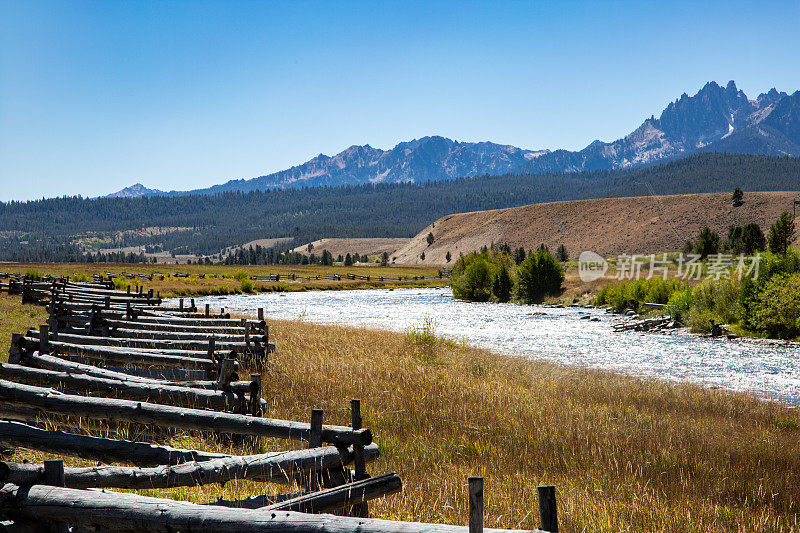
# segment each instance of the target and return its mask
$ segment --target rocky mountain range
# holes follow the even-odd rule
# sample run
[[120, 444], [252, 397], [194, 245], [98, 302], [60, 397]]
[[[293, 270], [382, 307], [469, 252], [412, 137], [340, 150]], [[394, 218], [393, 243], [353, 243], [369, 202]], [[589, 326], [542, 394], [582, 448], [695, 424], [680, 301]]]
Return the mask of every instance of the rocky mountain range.
[[791, 95], [772, 89], [751, 100], [731, 81], [724, 87], [710, 81], [693, 96], [683, 95], [665, 108], [658, 119], [652, 116], [631, 134], [612, 142], [595, 141], [580, 151], [554, 150], [529, 150], [489, 142], [469, 143], [433, 136], [400, 143], [388, 151], [365, 145], [354, 145], [332, 157], [322, 154], [305, 163], [286, 170], [247, 180], [234, 180], [205, 189], [163, 192], [137, 184], [110, 195], [130, 197], [159, 195], [212, 194], [220, 192], [262, 190], [281, 188], [345, 185], [388, 182], [422, 182], [490, 174], [519, 173], [577, 172], [587, 170], [618, 169], [651, 165], [703, 151], [790, 156], [800, 156], [800, 90]]
[[668, 105], [657, 119], [653, 116], [645, 120], [641, 126], [624, 138], [609, 143], [595, 141], [581, 151], [556, 150], [523, 165], [516, 172], [535, 173], [627, 168], [652, 164], [702, 151], [788, 156], [800, 156], [800, 90], [791, 95], [772, 89], [752, 101], [731, 81], [724, 87], [710, 81], [695, 95], [691, 97], [684, 93], [681, 97]]

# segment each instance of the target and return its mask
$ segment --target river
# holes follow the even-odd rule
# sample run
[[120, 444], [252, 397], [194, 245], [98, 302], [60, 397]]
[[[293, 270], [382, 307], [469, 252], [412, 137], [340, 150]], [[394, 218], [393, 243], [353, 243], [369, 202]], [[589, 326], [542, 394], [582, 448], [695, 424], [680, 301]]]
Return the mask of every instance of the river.
[[560, 308], [511, 304], [475, 303], [453, 300], [448, 288], [423, 288], [419, 289], [316, 291], [199, 298], [198, 304], [241, 310], [254, 310], [262, 306], [268, 318], [299, 319], [317, 323], [329, 323], [373, 327], [397, 331], [420, 326], [427, 317], [434, 320], [437, 334], [456, 339], [465, 339], [469, 344], [509, 355], [543, 359], [567, 365], [578, 365], [647, 377], [676, 381], [687, 381], [707, 386], [747, 392], [794, 406], [800, 406], [800, 350], [795, 347], [765, 346], [750, 342], [700, 338], [692, 335], [630, 332], [617, 333], [612, 331], [612, 324], [621, 319], [598, 309]]

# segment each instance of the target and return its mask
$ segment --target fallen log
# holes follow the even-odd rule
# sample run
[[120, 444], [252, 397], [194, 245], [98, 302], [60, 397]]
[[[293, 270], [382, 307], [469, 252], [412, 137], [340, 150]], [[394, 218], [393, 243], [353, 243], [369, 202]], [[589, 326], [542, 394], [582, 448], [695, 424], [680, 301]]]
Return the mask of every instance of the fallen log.
[[[229, 392], [178, 386], [140, 382], [134, 380], [91, 376], [36, 368], [0, 362], [0, 378], [19, 383], [31, 385], [63, 388], [83, 393], [177, 406], [214, 409], [220, 411], [246, 412], [250, 405], [249, 398]], [[262, 411], [266, 410], [267, 402], [260, 400], [259, 405]]]
[[[35, 408], [53, 414], [85, 417], [91, 419], [98, 419], [173, 427], [182, 429], [291, 439], [308, 441], [311, 436], [311, 424], [307, 423], [208, 411], [117, 399], [88, 397], [66, 394], [50, 389], [14, 383], [0, 378], [0, 399], [12, 404]], [[368, 444], [372, 442], [372, 435], [368, 429], [354, 430], [348, 427], [327, 425], [322, 427], [322, 441], [337, 444]]]
[[[243, 456], [231, 456], [215, 458], [200, 462], [192, 461], [174, 465], [164, 465], [148, 468], [113, 466], [101, 466], [82, 468], [64, 468], [65, 487], [73, 488], [101, 488], [150, 489], [215, 484], [222, 484], [236, 479], [287, 484], [293, 483], [298, 473], [342, 467], [353, 461], [352, 449], [339, 449], [333, 446], [310, 449]], [[44, 465], [0, 462], [0, 483], [12, 483], [16, 485], [45, 484]], [[369, 447], [369, 461], [378, 458], [378, 446], [372, 443]], [[353, 491], [360, 491], [360, 487], [354, 487]]]
[[228, 456], [224, 454], [194, 450], [189, 450], [151, 444], [143, 442], [125, 441], [46, 430], [18, 422], [0, 420], [0, 443], [10, 448], [23, 448], [111, 463], [119, 462], [144, 467], [164, 465], [174, 465], [194, 461], [207, 461]]
[[[353, 533], [468, 533], [469, 527], [308, 514], [286, 511], [268, 511], [207, 506], [185, 502], [97, 490], [83, 490], [39, 485], [23, 488], [7, 483], [0, 491], [0, 510], [13, 517], [32, 518], [43, 520], [51, 520], [104, 530], [139, 532], [173, 533], [177, 531], [199, 533]], [[499, 533], [509, 530], [484, 529], [484, 533]]]

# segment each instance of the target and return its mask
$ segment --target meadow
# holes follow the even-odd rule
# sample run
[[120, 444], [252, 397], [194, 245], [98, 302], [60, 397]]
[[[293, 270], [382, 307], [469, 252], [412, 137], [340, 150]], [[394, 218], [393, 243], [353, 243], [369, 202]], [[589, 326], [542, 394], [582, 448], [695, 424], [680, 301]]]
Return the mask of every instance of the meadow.
[[[365, 289], [391, 287], [431, 287], [447, 285], [448, 279], [438, 278], [438, 268], [420, 267], [381, 266], [377, 263], [354, 266], [290, 265], [164, 265], [108, 263], [0, 263], [0, 272], [23, 274], [30, 271], [57, 276], [69, 276], [74, 279], [90, 279], [92, 275], [109, 273], [118, 274], [127, 273], [140, 275], [161, 274], [165, 276], [163, 280], [156, 276], [151, 280], [140, 278], [119, 280], [118, 288], [143, 286], [145, 292], [152, 289], [163, 297], [198, 296], [236, 294], [244, 292], [284, 292], [317, 290]], [[290, 274], [307, 277], [339, 275], [343, 276], [347, 273], [374, 278], [367, 280], [302, 280], [292, 281], [285, 278]], [[280, 281], [255, 280], [250, 283], [242, 283], [251, 276], [263, 277], [275, 274], [281, 277]], [[415, 277], [426, 279], [398, 281], [398, 277]], [[175, 277], [176, 273], [189, 274], [189, 277]], [[385, 277], [382, 282], [375, 278]]]

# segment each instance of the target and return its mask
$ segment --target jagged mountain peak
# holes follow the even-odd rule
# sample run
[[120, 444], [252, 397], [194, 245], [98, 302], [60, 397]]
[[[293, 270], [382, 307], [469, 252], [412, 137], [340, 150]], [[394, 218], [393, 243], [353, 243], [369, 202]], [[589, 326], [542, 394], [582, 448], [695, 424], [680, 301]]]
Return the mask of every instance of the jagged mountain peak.
[[593, 142], [581, 151], [571, 152], [560, 150], [535, 159], [521, 168], [519, 172], [538, 173], [559, 170], [574, 171], [623, 168], [651, 164], [700, 151], [723, 151], [760, 154], [800, 156], [800, 102], [797, 107], [790, 96], [773, 88], [751, 101], [732, 79], [723, 87], [714, 81], [707, 82], [692, 97], [685, 93], [665, 107], [658, 119], [652, 116], [631, 134], [610, 143]]
[[148, 196], [154, 196], [162, 194], [164, 193], [156, 189], [150, 189], [138, 182], [133, 185], [124, 188], [116, 192], [106, 195], [106, 197], [131, 198], [136, 198]]

